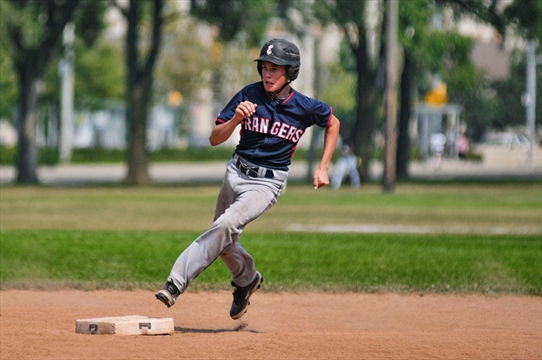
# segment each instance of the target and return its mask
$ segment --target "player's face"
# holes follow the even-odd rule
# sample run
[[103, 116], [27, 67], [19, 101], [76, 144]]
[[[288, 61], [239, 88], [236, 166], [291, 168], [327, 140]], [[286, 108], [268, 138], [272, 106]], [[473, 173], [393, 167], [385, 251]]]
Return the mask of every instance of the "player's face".
[[262, 78], [265, 90], [269, 92], [273, 93], [281, 89], [287, 81], [286, 70], [286, 66], [282, 65], [276, 65], [265, 60], [262, 64]]

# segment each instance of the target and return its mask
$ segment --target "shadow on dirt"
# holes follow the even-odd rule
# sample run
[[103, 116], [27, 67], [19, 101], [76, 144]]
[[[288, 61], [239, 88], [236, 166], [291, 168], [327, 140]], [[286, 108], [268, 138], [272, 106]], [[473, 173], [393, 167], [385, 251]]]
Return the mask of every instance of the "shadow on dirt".
[[181, 333], [212, 334], [232, 332], [239, 332], [241, 331], [253, 333], [259, 333], [258, 331], [252, 330], [248, 330], [245, 328], [249, 325], [247, 324], [242, 324], [232, 329], [203, 329], [185, 328], [176, 326], [174, 329], [175, 333]]

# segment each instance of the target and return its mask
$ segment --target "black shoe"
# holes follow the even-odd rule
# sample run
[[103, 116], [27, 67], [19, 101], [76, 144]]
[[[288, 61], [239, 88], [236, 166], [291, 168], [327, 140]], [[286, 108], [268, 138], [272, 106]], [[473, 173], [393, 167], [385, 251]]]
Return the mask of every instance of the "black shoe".
[[232, 306], [230, 311], [230, 315], [232, 319], [238, 319], [242, 317], [246, 312], [250, 304], [249, 299], [254, 292], [259, 289], [262, 282], [263, 282], [263, 278], [258, 271], [254, 280], [248, 285], [244, 287], [239, 287], [233, 282], [230, 284], [235, 287], [233, 294], [233, 301]]
[[168, 281], [161, 290], [158, 291], [155, 295], [155, 297], [167, 306], [168, 308], [174, 305], [177, 297], [178, 297], [180, 293], [176, 286], [172, 283], [173, 282]]

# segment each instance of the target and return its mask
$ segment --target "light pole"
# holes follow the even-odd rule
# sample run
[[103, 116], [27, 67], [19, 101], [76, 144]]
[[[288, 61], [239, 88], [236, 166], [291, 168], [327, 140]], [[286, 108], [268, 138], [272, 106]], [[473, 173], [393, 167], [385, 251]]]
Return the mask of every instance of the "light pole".
[[386, 93], [385, 97], [386, 101], [385, 138], [384, 159], [384, 171], [383, 188], [384, 192], [391, 192], [395, 190], [396, 180], [396, 163], [397, 131], [396, 127], [397, 117], [397, 93], [398, 71], [398, 43], [397, 39], [398, 19], [398, 0], [387, 0], [386, 33]]
[[526, 124], [530, 145], [528, 155], [528, 160], [530, 165], [533, 165], [533, 155], [536, 144], [535, 123], [536, 93], [536, 63], [535, 52], [537, 44], [537, 40], [530, 40], [527, 45], [527, 55], [526, 84], [527, 82], [525, 99], [526, 113]]
[[63, 36], [64, 46], [64, 54], [59, 66], [59, 71], [61, 78], [61, 114], [60, 161], [63, 163], [69, 162], [71, 158], [73, 142], [73, 83], [74, 74], [73, 69], [73, 65], [74, 55], [73, 51], [74, 31], [74, 26], [71, 22], [65, 25]]

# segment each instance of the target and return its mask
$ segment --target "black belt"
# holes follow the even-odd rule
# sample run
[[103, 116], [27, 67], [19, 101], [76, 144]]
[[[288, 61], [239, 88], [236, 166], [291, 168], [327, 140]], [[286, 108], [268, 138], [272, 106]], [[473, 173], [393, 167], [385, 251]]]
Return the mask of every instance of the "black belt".
[[[250, 165], [245, 163], [240, 159], [242, 158], [238, 158], [236, 162], [236, 165], [239, 170], [244, 174], [250, 177], [256, 178], [259, 177], [259, 170], [261, 168], [255, 165]], [[264, 176], [266, 178], [272, 179], [274, 178], [274, 174], [272, 170], [268, 169], [266, 169]]]

